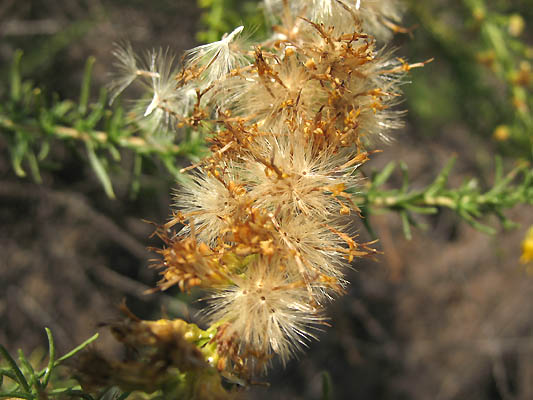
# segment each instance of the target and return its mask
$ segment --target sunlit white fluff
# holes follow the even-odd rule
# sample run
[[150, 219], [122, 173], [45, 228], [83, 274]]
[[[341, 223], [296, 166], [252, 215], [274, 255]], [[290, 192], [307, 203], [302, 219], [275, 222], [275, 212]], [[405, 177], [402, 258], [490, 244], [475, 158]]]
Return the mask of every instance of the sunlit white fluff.
[[405, 7], [403, 0], [360, 0], [360, 11], [363, 30], [382, 40], [389, 40], [392, 34], [393, 23], [400, 23]]
[[317, 79], [312, 79], [308, 71], [296, 57], [289, 57], [281, 61], [266, 59], [279, 80], [261, 78], [257, 73], [249, 73], [245, 72], [241, 75], [226, 78], [213, 93], [218, 106], [224, 109], [231, 109], [233, 114], [245, 116], [254, 121], [260, 122], [264, 129], [280, 130], [288, 116], [297, 111], [297, 118], [301, 120], [310, 115], [316, 113], [327, 97], [327, 92]]
[[113, 65], [116, 70], [112, 75], [112, 79], [109, 85], [110, 93], [110, 104], [112, 104], [117, 97], [139, 76], [138, 59], [134, 53], [130, 43], [126, 43], [122, 44], [115, 44], [115, 47], [112, 53], [115, 58]]
[[[363, 31], [374, 36], [380, 40], [386, 40], [390, 39], [391, 33], [391, 27], [390, 22], [400, 22], [404, 7], [401, 0], [294, 0], [289, 2], [290, 8], [293, 14], [299, 16], [303, 16], [315, 22], [334, 27], [336, 32], [340, 32], [347, 33], [353, 31], [354, 25], [354, 15], [359, 21], [362, 25]], [[280, 17], [284, 11], [283, 0], [265, 0], [265, 8], [271, 15]]]
[[[265, 139], [257, 150], [261, 152], [262, 161], [254, 160], [249, 160], [244, 169], [246, 173], [246, 179], [254, 184], [250, 186], [249, 196], [255, 200], [257, 206], [286, 215], [294, 215], [303, 214], [311, 218], [322, 218], [331, 214], [338, 215], [340, 206], [336, 198], [331, 195], [332, 186], [343, 184], [347, 189], [355, 184], [355, 180], [349, 175], [342, 175], [335, 169], [346, 160], [326, 150], [317, 153], [311, 144], [303, 136], [289, 134], [285, 137]], [[264, 161], [268, 161], [271, 166], [265, 166]]]
[[[389, 133], [393, 130], [403, 127], [402, 117], [406, 112], [394, 108], [401, 103], [401, 92], [400, 87], [403, 76], [403, 72], [383, 73], [383, 71], [397, 70], [401, 64], [397, 59], [393, 58], [391, 52], [379, 51], [374, 54], [374, 59], [361, 69], [361, 75], [347, 81], [348, 92], [343, 100], [361, 112], [358, 119], [360, 133], [364, 138], [372, 140], [377, 137], [386, 141], [389, 140]], [[379, 93], [374, 92], [379, 88]]]
[[[342, 247], [343, 243], [341, 239], [327, 227], [326, 223], [337, 225], [333, 220], [322, 220], [318, 218], [310, 218], [302, 214], [287, 216], [279, 219], [279, 232], [277, 239], [280, 246], [292, 248], [295, 252], [289, 253], [295, 262], [288, 264], [289, 269], [292, 269], [291, 273], [298, 274], [303, 278], [308, 277], [312, 277], [318, 273], [328, 276], [342, 279], [345, 265], [343, 260], [339, 251]], [[303, 268], [299, 261], [295, 260], [294, 257], [301, 257]]]
[[244, 65], [248, 62], [246, 57], [237, 39], [245, 27], [239, 26], [230, 33], [225, 35], [220, 41], [210, 43], [193, 48], [185, 53], [185, 67], [201, 67], [205, 68], [205, 72], [202, 76], [205, 85], [207, 86], [221, 78], [236, 67]]
[[174, 56], [169, 55], [168, 51], [164, 51], [161, 49], [158, 51], [153, 51], [150, 55], [150, 70], [151, 74], [150, 79], [151, 81], [149, 87], [153, 95], [151, 102], [148, 105], [144, 113], [145, 117], [150, 115], [158, 108], [172, 107], [179, 95], [176, 89], [176, 82], [175, 78], [178, 70], [173, 67]]
[[145, 130], [152, 132], [156, 132], [161, 130], [174, 129], [178, 121], [189, 114], [193, 107], [196, 97], [195, 87], [188, 85], [178, 88], [176, 80], [178, 69], [174, 61], [174, 56], [170, 54], [168, 50], [159, 49], [153, 51], [148, 54], [149, 66], [148, 72], [141, 75], [141, 81], [146, 91], [150, 94], [151, 98], [136, 101], [136, 113], [144, 117], [139, 120]]
[[208, 318], [213, 322], [222, 322], [229, 323], [228, 338], [234, 334], [239, 344], [239, 351], [243, 354], [249, 353], [248, 357], [258, 354], [267, 359], [272, 352], [278, 354], [284, 364], [314, 336], [312, 332], [324, 319], [310, 303], [306, 286], [299, 280], [291, 280], [287, 273], [283, 261], [274, 257], [270, 259], [262, 258], [251, 263], [244, 274], [234, 277], [232, 285], [223, 290], [214, 292], [209, 300], [211, 308]]
[[[195, 233], [200, 240], [208, 244], [212, 245], [216, 244], [222, 230], [228, 226], [224, 216], [229, 216], [236, 217], [239, 210], [242, 210], [241, 203], [244, 194], [243, 190], [236, 189], [232, 191], [228, 188], [229, 184], [225, 185], [213, 176], [208, 174], [204, 170], [200, 170], [191, 176], [192, 180], [178, 191], [176, 191], [176, 205], [184, 214], [189, 220], [194, 227]], [[226, 178], [228, 180], [232, 179], [237, 180], [234, 173], [230, 173]], [[190, 227], [186, 226], [183, 233], [190, 231]]]
[[[179, 88], [175, 83], [171, 57], [161, 51], [152, 53], [147, 70], [137, 70], [136, 58], [127, 49], [122, 52], [123, 68], [131, 76], [116, 86], [121, 90], [128, 85], [133, 73], [147, 83], [150, 98], [142, 104], [141, 115], [157, 124], [189, 114], [201, 91], [201, 106], [214, 106], [198, 113], [199, 128], [212, 129], [214, 146], [225, 150], [216, 151], [180, 190], [175, 202], [189, 223], [175, 237], [199, 240], [220, 257], [221, 268], [227, 267], [228, 287], [213, 287], [210, 299], [210, 322], [219, 326], [214, 342], [231, 357], [237, 347], [237, 357], [229, 358], [230, 363], [261, 364], [277, 352], [284, 363], [312, 337], [312, 330], [324, 321], [318, 310], [345, 286], [344, 272], [346, 260], [362, 254], [340, 218], [351, 211], [347, 190], [357, 185], [352, 173], [364, 148], [360, 143], [361, 137], [378, 136], [397, 124], [397, 113], [386, 109], [395, 103], [400, 62], [390, 60], [391, 54], [375, 50], [374, 40], [363, 33], [360, 26], [383, 39], [390, 33], [384, 22], [399, 17], [398, 0], [295, 0], [291, 3], [295, 15], [286, 16], [278, 33], [284, 35], [276, 45], [256, 52], [256, 63], [246, 66], [249, 60], [238, 40], [244, 28], [240, 26], [217, 42], [197, 47], [186, 53]], [[282, 0], [266, 0], [270, 8], [281, 14]], [[321, 23], [335, 28], [320, 28]], [[190, 129], [198, 128], [194, 120]]]

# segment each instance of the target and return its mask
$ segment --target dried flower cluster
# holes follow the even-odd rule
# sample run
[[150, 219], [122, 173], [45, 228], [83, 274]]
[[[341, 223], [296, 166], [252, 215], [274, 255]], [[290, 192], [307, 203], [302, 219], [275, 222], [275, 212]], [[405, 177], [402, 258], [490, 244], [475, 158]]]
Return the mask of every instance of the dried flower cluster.
[[140, 391], [148, 393], [158, 392], [164, 398], [173, 398], [221, 400], [234, 398], [232, 391], [228, 391], [223, 387], [220, 374], [208, 364], [213, 352], [209, 345], [200, 350], [199, 343], [208, 341], [211, 334], [181, 320], [172, 320], [144, 321], [137, 318], [123, 305], [122, 310], [128, 317], [123, 321], [110, 324], [111, 331], [115, 338], [126, 347], [130, 354], [129, 359], [122, 361], [115, 360], [95, 349], [86, 350], [78, 356], [76, 376], [86, 391], [95, 391], [103, 387], [118, 386], [127, 391]]
[[187, 129], [207, 131], [212, 154], [197, 165], [184, 169], [193, 171], [188, 182], [176, 194], [176, 210], [171, 221], [156, 231], [166, 244], [159, 250], [162, 279], [159, 284], [161, 291], [177, 284], [184, 292], [198, 286], [209, 291], [209, 321], [218, 328], [213, 341], [217, 349], [217, 368], [248, 377], [265, 368], [273, 355], [278, 354], [284, 363], [314, 335], [314, 330], [325, 323], [323, 306], [345, 287], [344, 270], [353, 259], [375, 253], [369, 244], [357, 243], [346, 216], [359, 214], [348, 193], [358, 186], [354, 170], [369, 158], [365, 145], [377, 137], [385, 138], [389, 130], [399, 127], [401, 113], [390, 108], [398, 103], [400, 78], [409, 69], [422, 64], [410, 65], [377, 47], [375, 38], [386, 40], [400, 17], [399, 0], [334, 0], [292, 1], [266, 0], [266, 8], [277, 23], [271, 40], [253, 46], [241, 37], [242, 26], [217, 41], [186, 52], [181, 69], [175, 69], [166, 53], [161, 51], [152, 54], [145, 69], [128, 47], [116, 49], [122, 76], [115, 84], [115, 96], [137, 78], [144, 80], [152, 95], [141, 113], [159, 126], [163, 123]]

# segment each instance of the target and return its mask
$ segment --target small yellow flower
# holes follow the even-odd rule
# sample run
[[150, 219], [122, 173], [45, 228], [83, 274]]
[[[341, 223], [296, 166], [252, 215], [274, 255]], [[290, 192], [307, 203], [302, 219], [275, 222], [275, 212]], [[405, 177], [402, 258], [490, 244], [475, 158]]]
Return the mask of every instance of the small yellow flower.
[[521, 15], [517, 14], [510, 15], [508, 28], [510, 36], [516, 37], [520, 36], [524, 30], [526, 24], [524, 19]]
[[520, 259], [521, 263], [525, 264], [533, 261], [533, 225], [528, 231], [521, 245], [522, 250], [522, 254]]
[[501, 142], [508, 140], [510, 133], [509, 127], [505, 125], [500, 125], [494, 130], [493, 135], [494, 139]]

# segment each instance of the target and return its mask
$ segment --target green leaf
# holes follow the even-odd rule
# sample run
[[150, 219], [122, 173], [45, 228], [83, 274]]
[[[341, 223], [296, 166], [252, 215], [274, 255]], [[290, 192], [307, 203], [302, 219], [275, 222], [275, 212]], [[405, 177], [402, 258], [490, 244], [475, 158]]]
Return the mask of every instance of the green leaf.
[[458, 211], [459, 215], [468, 223], [474, 228], [479, 231], [490, 235], [494, 235], [498, 232], [493, 228], [489, 226], [482, 224], [479, 222], [468, 213], [465, 209], [459, 207]]
[[0, 387], [2, 386], [3, 382], [3, 377], [6, 376], [15, 382], [17, 382], [17, 376], [12, 371], [5, 369], [1, 369], [0, 372]]
[[400, 162], [400, 167], [402, 174], [402, 186], [401, 190], [404, 194], [408, 192], [409, 180], [408, 169], [407, 164], [403, 161]]
[[50, 148], [50, 143], [48, 140], [44, 140], [41, 144], [41, 147], [37, 156], [37, 158], [39, 161], [43, 161], [47, 156], [49, 154]]
[[385, 183], [389, 178], [393, 172], [396, 166], [395, 162], [390, 162], [384, 167], [382, 171], [377, 174], [372, 180], [372, 187], [375, 188], [379, 187]]
[[431, 185], [427, 189], [425, 193], [428, 196], [435, 196], [440, 190], [444, 189], [448, 180], [449, 175], [456, 161], [457, 157], [453, 155], [449, 160], [446, 165], [441, 171], [437, 177]]
[[42, 179], [40, 173], [38, 160], [34, 153], [31, 149], [29, 149], [26, 155], [34, 181], [40, 184], [42, 183]]
[[59, 364], [78, 353], [80, 351], [87, 347], [87, 346], [93, 342], [100, 336], [97, 332], [96, 334], [91, 337], [75, 348], [69, 352], [58, 359], [57, 360], [54, 365], [55, 366], [59, 365]]
[[20, 101], [21, 95], [21, 81], [20, 66], [20, 62], [23, 54], [23, 50], [17, 49], [15, 52], [11, 69], [10, 79], [11, 99], [16, 102]]
[[438, 208], [434, 207], [422, 207], [414, 205], [409, 203], [405, 203], [404, 207], [408, 210], [419, 214], [425, 214], [429, 215], [438, 213]]
[[123, 109], [119, 107], [115, 109], [112, 115], [109, 123], [108, 132], [109, 138], [114, 141], [117, 141], [123, 131], [122, 129], [123, 123]]
[[15, 135], [15, 143], [11, 143], [9, 146], [10, 153], [12, 160], [12, 166], [17, 176], [21, 177], [25, 177], [26, 173], [22, 167], [22, 163], [28, 147], [28, 143], [26, 139], [26, 134], [18, 130]]
[[363, 217], [362, 220], [363, 224], [373, 240], [377, 239], [378, 237], [376, 233], [371, 225], [370, 220], [370, 211], [368, 207], [364, 208], [361, 208]]
[[90, 114], [86, 119], [86, 126], [92, 130], [103, 117], [106, 105], [106, 101], [107, 95], [105, 89], [100, 90], [100, 97], [98, 103], [97, 102], [93, 110]]
[[52, 334], [49, 328], [45, 327], [45, 330], [47, 335], [49, 350], [49, 357], [48, 364], [45, 371], [46, 371], [42, 381], [42, 387], [45, 388], [47, 387], [55, 362], [55, 346]]
[[107, 143], [106, 148], [113, 159], [114, 161], [118, 162], [121, 160], [121, 156], [120, 152], [115, 146], [111, 144], [108, 144]]
[[66, 115], [69, 111], [73, 109], [74, 105], [73, 101], [68, 100], [64, 100], [55, 104], [50, 110], [52, 114], [56, 117], [60, 118]]
[[30, 387], [27, 381], [22, 372], [15, 361], [10, 355], [4, 347], [0, 343], [0, 354], [6, 361], [17, 379], [16, 379], [20, 386], [22, 386], [26, 393], [30, 393], [31, 391]]
[[59, 389], [48, 392], [47, 395], [51, 397], [60, 396], [67, 396], [76, 397], [88, 400], [94, 400], [92, 396], [80, 390], [72, 389], [73, 388], [69, 388], [65, 389]]
[[29, 376], [30, 376], [30, 380], [28, 383], [30, 387], [35, 385], [38, 389], [40, 386], [39, 381], [37, 380], [35, 372], [33, 367], [26, 358], [21, 348], [18, 350], [19, 360], [21, 364], [21, 365]]
[[171, 156], [173, 155], [164, 155], [161, 159], [163, 163], [167, 169], [174, 177], [179, 183], [185, 184], [190, 183], [191, 178], [189, 177], [185, 174], [181, 172], [180, 171], [174, 163], [174, 157]]
[[95, 172], [103, 187], [108, 197], [114, 199], [115, 197], [111, 181], [107, 172], [104, 166], [96, 154], [92, 143], [88, 139], [86, 142], [86, 147], [89, 160], [91, 166]]
[[400, 213], [401, 218], [402, 222], [403, 231], [404, 235], [407, 239], [407, 240], [411, 240], [412, 238], [412, 234], [410, 226], [410, 222], [408, 213], [404, 210], [403, 209]]
[[322, 371], [322, 400], [330, 400], [332, 397], [332, 383], [330, 374], [326, 371]]
[[90, 56], [87, 60], [85, 67], [82, 83], [80, 94], [80, 98], [78, 108], [79, 114], [83, 115], [87, 112], [87, 108], [90, 92], [90, 86], [92, 70], [93, 65], [95, 61], [94, 57]]
[[0, 393], [0, 398], [13, 399], [19, 399], [19, 398], [23, 399], [34, 400], [35, 398], [33, 394], [20, 392], [11, 392], [9, 393]]

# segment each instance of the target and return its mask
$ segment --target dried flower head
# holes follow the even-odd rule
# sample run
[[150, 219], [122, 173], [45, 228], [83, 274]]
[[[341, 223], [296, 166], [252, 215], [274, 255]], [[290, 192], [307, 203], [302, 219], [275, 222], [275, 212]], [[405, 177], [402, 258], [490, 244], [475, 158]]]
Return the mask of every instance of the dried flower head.
[[[183, 187], [183, 191], [176, 192], [177, 205], [185, 216], [189, 217], [195, 229], [195, 233], [200, 240], [210, 245], [216, 245], [221, 231], [227, 228], [228, 217], [235, 216], [245, 208], [248, 202], [247, 191], [239, 181], [238, 172], [229, 164], [224, 166], [226, 171], [224, 176], [215, 176], [204, 169], [200, 169], [197, 173], [193, 175], [191, 183], [187, 186]], [[187, 226], [184, 232], [189, 232], [189, 227]]]
[[[176, 194], [176, 211], [171, 221], [156, 231], [166, 245], [157, 251], [162, 259], [155, 264], [162, 270], [161, 291], [177, 284], [184, 291], [196, 286], [209, 290], [209, 321], [217, 332], [211, 340], [217, 351], [217, 369], [247, 378], [265, 369], [273, 355], [279, 355], [284, 363], [303, 347], [324, 322], [324, 307], [337, 294], [344, 293], [346, 265], [354, 259], [375, 254], [370, 243], [359, 243], [345, 217], [360, 215], [349, 194], [356, 190], [355, 170], [369, 158], [366, 146], [376, 138], [387, 138], [390, 130], [401, 126], [401, 113], [395, 109], [399, 99], [401, 78], [410, 69], [424, 64], [410, 64], [377, 47], [375, 36], [382, 40], [387, 38], [400, 16], [400, 2], [379, 0], [266, 0], [267, 7], [280, 23], [267, 41], [248, 47], [240, 37], [243, 27], [239, 27], [216, 42], [198, 47], [187, 52], [174, 84], [166, 53], [154, 53], [148, 71], [140, 75], [150, 78], [151, 101], [144, 110], [145, 116], [169, 115], [187, 128], [208, 133], [212, 154], [199, 163], [182, 171], [197, 169]], [[128, 49], [117, 54], [123, 59], [121, 70], [136, 71], [136, 60]], [[129, 78], [116, 83], [119, 90], [129, 82]]]
[[310, 304], [305, 283], [298, 278], [291, 275], [283, 260], [277, 257], [266, 259], [258, 259], [251, 262], [244, 273], [234, 277], [233, 282], [223, 290], [214, 292], [210, 299], [210, 321], [215, 322], [222, 322], [227, 324], [224, 334], [220, 341], [236, 341], [239, 356], [246, 362], [250, 363], [249, 368], [253, 370], [257, 367], [264, 367], [273, 354], [279, 354], [284, 363], [308, 340], [314, 337], [312, 331], [324, 320], [317, 308]]
[[123, 304], [122, 308], [127, 316], [126, 320], [109, 324], [112, 335], [132, 353], [126, 360], [118, 361], [94, 349], [81, 353], [76, 366], [76, 375], [85, 390], [96, 391], [103, 387], [118, 386], [125, 391], [140, 391], [148, 393], [157, 392], [160, 398], [180, 398], [214, 400], [227, 400], [235, 398], [235, 392], [226, 390], [223, 386], [221, 377], [217, 372], [214, 365], [210, 365], [209, 360], [212, 352], [208, 343], [210, 333], [200, 330], [196, 325], [187, 323], [182, 320], [171, 320], [145, 321], [135, 317]]

